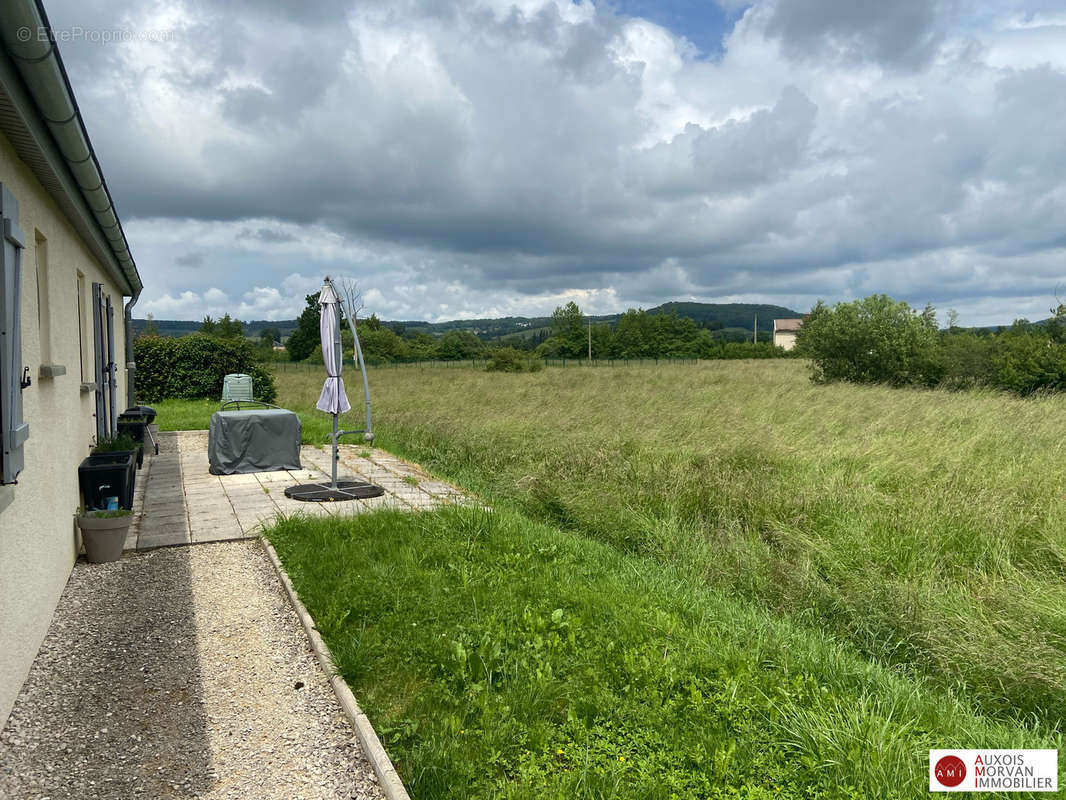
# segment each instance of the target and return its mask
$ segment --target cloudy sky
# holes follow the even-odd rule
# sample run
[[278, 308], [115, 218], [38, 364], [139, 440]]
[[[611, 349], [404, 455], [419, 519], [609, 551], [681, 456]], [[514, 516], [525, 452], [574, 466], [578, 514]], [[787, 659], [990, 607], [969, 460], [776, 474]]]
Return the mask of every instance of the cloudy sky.
[[390, 319], [432, 319], [547, 313], [570, 298], [594, 314], [682, 299], [716, 302], [774, 302], [804, 311], [818, 298], [834, 301], [878, 292], [959, 312], [963, 324], [987, 324], [1045, 317], [1057, 294], [1066, 301], [1066, 19], [1060, 0], [896, 0], [876, 3], [847, 0], [619, 0], [613, 3], [563, 0], [327, 0], [323, 2], [188, 0], [48, 0], [47, 7], [79, 101], [146, 286], [138, 314], [190, 319], [230, 312], [244, 319], [292, 318], [326, 272], [358, 279], [368, 310]]

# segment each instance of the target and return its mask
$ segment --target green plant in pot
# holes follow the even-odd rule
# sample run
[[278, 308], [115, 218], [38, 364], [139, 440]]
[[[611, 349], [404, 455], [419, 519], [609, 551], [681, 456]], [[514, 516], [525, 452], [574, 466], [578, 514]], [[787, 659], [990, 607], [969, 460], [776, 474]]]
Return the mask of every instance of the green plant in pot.
[[103, 437], [94, 445], [91, 452], [92, 456], [108, 456], [133, 453], [137, 448], [137, 444], [133, 436], [127, 433], [121, 433], [112, 437]]
[[78, 509], [77, 519], [86, 553], [87, 560], [93, 563], [103, 563], [115, 561], [121, 557], [125, 541], [132, 519], [132, 511], [125, 509], [96, 510], [83, 508]]
[[139, 410], [135, 408], [118, 415], [116, 426], [119, 436], [128, 435], [132, 438], [137, 450], [137, 465], [139, 469], [143, 462], [145, 431], [147, 424], [147, 416]]

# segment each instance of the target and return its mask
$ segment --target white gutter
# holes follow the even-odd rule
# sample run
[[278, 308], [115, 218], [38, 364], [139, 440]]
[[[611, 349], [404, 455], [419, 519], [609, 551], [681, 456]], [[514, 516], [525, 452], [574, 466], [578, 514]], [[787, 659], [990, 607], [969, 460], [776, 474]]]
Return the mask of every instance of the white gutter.
[[52, 137], [114, 258], [112, 266], [124, 294], [132, 297], [124, 308], [129, 405], [133, 405], [133, 383], [135, 368], [132, 352], [132, 307], [137, 302], [143, 287], [97, 158], [93, 150], [43, 7], [39, 0], [0, 0], [0, 33], [3, 43]]

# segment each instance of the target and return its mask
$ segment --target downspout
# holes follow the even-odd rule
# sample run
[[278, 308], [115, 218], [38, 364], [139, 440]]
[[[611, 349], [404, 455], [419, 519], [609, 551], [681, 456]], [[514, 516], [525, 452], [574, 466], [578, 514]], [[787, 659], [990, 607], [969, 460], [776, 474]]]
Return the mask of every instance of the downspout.
[[135, 383], [136, 367], [133, 344], [132, 310], [139, 298], [142, 290], [139, 286], [124, 308], [124, 323], [127, 377], [127, 408], [132, 408], [135, 404]]

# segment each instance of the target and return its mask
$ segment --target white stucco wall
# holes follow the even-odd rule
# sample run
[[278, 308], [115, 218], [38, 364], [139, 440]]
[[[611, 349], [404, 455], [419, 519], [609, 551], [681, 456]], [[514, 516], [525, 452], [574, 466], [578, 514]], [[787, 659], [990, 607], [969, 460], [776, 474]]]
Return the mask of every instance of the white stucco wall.
[[[91, 283], [100, 282], [115, 307], [115, 340], [120, 368], [117, 406], [125, 408], [124, 339], [121, 290], [96, 260], [49, 195], [15, 153], [6, 137], [0, 132], [0, 182], [13, 192], [19, 204], [19, 224], [26, 238], [22, 267], [22, 364], [29, 366], [33, 384], [23, 392], [24, 417], [30, 426], [30, 437], [26, 444], [25, 468], [15, 486], [0, 486], [0, 728], [4, 724], [44, 636], [77, 553], [78, 542], [74, 514], [79, 502], [77, 466], [88, 453], [95, 431], [95, 396], [90, 392], [82, 393], [78, 327], [77, 272], [84, 274], [85, 301], [81, 322], [88, 346], [87, 370], [92, 371]], [[39, 236], [46, 241], [49, 319], [38, 322], [37, 261]], [[49, 361], [66, 367], [66, 374], [53, 378], [40, 378], [42, 325], [49, 325], [51, 350]]]
[[786, 350], [790, 350], [794, 348], [796, 343], [796, 331], [774, 331], [774, 344]]

